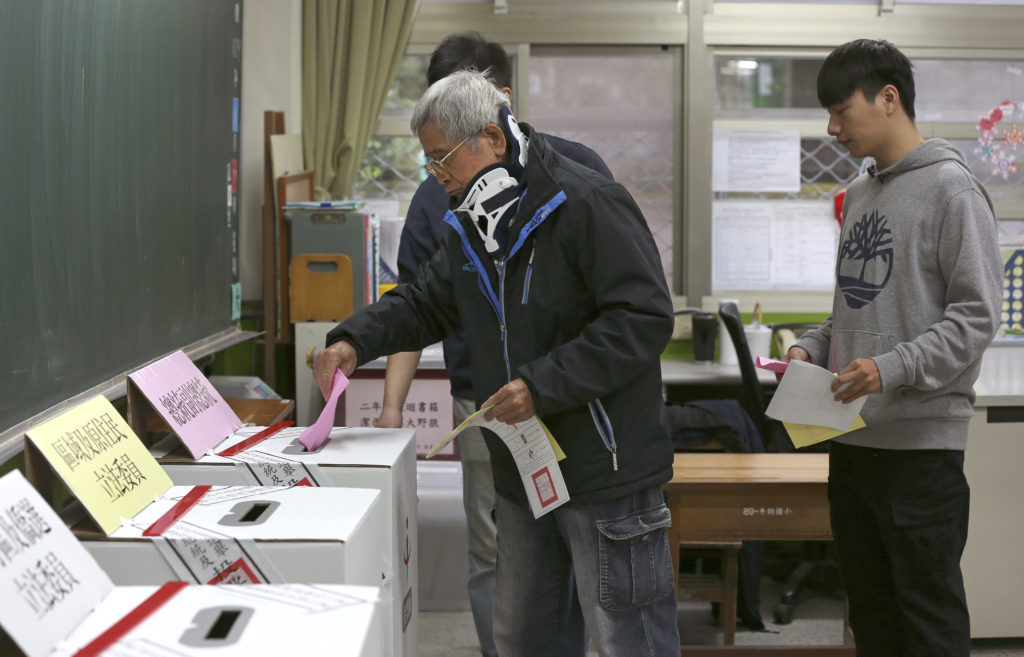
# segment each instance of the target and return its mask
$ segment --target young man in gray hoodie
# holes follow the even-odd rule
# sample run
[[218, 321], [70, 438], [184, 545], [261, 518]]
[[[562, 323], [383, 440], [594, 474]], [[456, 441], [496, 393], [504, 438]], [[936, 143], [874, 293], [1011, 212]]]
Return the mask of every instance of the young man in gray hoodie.
[[841, 45], [827, 57], [817, 77], [818, 99], [829, 112], [828, 132], [855, 157], [872, 157], [876, 162], [850, 185], [845, 197], [832, 315], [790, 348], [785, 358], [809, 361], [839, 373], [832, 387], [836, 400], [848, 402], [868, 394], [862, 413], [866, 427], [834, 438], [830, 446], [829, 495], [832, 527], [858, 655], [877, 657], [969, 657], [970, 625], [960, 565], [968, 529], [969, 489], [963, 471], [968, 422], [973, 413], [974, 387], [983, 354], [998, 329], [1002, 298], [1002, 267], [991, 200], [958, 151], [942, 139], [923, 140], [914, 123], [914, 84], [910, 61], [888, 41], [858, 40]]

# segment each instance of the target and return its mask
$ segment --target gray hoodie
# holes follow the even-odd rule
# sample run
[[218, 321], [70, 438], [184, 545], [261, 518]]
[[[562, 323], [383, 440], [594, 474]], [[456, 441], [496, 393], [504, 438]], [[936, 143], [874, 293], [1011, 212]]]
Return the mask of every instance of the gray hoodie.
[[966, 449], [967, 423], [973, 414], [974, 390], [982, 355], [998, 329], [1002, 300], [1002, 266], [991, 199], [965, 163], [962, 154], [943, 139], [929, 139], [883, 172], [872, 167], [850, 185], [845, 199], [832, 315], [817, 329], [807, 333], [796, 343], [809, 353], [813, 362], [839, 373], [856, 358], [872, 357], [880, 373], [883, 392], [869, 396], [861, 414], [867, 427], [833, 439], [841, 443], [887, 449]]

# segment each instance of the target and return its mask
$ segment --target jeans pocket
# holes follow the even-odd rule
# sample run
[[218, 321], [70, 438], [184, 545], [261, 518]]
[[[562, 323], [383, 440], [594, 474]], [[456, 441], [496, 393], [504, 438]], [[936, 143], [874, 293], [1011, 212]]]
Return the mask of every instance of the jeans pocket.
[[641, 607], [674, 591], [672, 572], [671, 557], [668, 543], [667, 530], [671, 522], [670, 512], [664, 504], [650, 509], [639, 511], [623, 517], [597, 522], [599, 537], [600, 599], [603, 607], [611, 611]]

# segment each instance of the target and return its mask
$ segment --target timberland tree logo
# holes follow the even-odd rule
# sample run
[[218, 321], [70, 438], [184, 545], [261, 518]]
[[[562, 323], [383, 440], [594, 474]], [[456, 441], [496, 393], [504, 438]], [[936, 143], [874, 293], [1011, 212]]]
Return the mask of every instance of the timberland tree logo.
[[865, 213], [852, 227], [842, 245], [837, 264], [837, 282], [849, 307], [857, 310], [870, 302], [884, 289], [891, 275], [893, 263], [892, 232], [886, 227], [887, 219], [876, 210], [869, 215]]

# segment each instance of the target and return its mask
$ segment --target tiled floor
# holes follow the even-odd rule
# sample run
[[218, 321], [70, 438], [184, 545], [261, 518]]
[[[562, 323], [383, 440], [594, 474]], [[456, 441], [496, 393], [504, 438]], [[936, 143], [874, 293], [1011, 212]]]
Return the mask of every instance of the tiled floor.
[[[777, 625], [772, 622], [772, 607], [777, 597], [778, 584], [766, 577], [762, 589], [762, 615], [767, 627], [762, 633], [738, 628], [735, 643], [742, 645], [830, 644], [840, 642], [844, 604], [842, 598], [836, 595], [804, 593], [796, 609], [794, 621], [787, 625]], [[419, 657], [480, 657], [470, 612], [421, 612], [419, 622]], [[714, 644], [720, 642], [721, 634], [714, 622], [707, 604], [680, 603], [680, 634], [684, 642]], [[974, 641], [971, 657], [1024, 657], [1024, 639]], [[593, 648], [589, 655], [598, 655]]]

